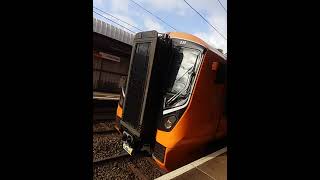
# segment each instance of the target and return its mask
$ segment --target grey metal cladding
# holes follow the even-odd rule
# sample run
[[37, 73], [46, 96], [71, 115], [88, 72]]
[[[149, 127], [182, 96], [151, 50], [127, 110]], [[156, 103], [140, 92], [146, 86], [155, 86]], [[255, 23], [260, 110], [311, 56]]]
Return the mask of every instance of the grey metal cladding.
[[132, 34], [128, 32], [116, 27], [112, 25], [102, 21], [98, 19], [93, 17], [93, 32], [95, 32], [119, 41], [130, 45], [133, 45], [134, 34]]

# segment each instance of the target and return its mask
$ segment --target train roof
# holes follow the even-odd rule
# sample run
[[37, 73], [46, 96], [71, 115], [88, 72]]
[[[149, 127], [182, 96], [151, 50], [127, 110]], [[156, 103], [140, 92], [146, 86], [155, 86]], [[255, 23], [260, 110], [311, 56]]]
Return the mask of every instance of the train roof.
[[226, 55], [225, 55], [215, 48], [211, 46], [201, 39], [191, 34], [186, 33], [182, 32], [170, 32], [168, 33], [171, 38], [176, 38], [186, 40], [199, 44], [208, 49], [212, 51], [221, 57], [226, 60], [227, 59]]

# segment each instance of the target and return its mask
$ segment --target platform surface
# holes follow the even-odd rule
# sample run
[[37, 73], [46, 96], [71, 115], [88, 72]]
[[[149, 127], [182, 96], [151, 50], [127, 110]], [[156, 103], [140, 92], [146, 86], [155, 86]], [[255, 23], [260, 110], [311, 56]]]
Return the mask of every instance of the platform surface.
[[219, 150], [211, 154], [182, 167], [164, 175], [156, 179], [157, 180], [173, 179], [176, 180], [227, 180], [227, 147], [224, 148]]

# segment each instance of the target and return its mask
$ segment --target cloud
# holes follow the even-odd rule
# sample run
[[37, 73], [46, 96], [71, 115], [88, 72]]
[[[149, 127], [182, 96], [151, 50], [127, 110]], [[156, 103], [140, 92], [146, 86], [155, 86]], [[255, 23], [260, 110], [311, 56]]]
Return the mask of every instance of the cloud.
[[140, 29], [136, 22], [131, 17], [127, 15], [117, 14], [111, 14], [116, 17], [117, 17], [117, 18], [122, 20], [123, 21], [129, 23], [127, 24], [122, 22], [119, 20], [117, 20], [117, 19], [107, 15], [106, 13], [105, 16], [113, 20], [127, 28], [128, 28], [136, 32], [140, 30], [138, 30], [129, 25], [128, 24], [130, 24], [134, 26], [139, 28]]
[[181, 16], [185, 16], [186, 14], [187, 13], [183, 10], [178, 10], [180, 11], [176, 11], [176, 14]]
[[[210, 15], [212, 14], [216, 14], [225, 13], [224, 9], [223, 9], [217, 0], [187, 0], [188, 3], [198, 11], [203, 11], [208, 14]], [[223, 5], [226, 4], [224, 1], [220, 1]], [[189, 6], [188, 8], [190, 8]]]
[[165, 32], [165, 29], [160, 25], [161, 24], [152, 19], [148, 17], [145, 17], [144, 20], [144, 25], [147, 30], [155, 30], [159, 32]]
[[[202, 39], [210, 45], [216, 48], [222, 49], [225, 54], [227, 51], [227, 40], [226, 40], [215, 30], [209, 25], [208, 25], [206, 30], [204, 31], [194, 33], [194, 34]], [[209, 14], [206, 18], [223, 36], [227, 38], [227, 18], [225, 12], [220, 12], [210, 12], [210, 16]], [[221, 8], [223, 7], [218, 7]], [[204, 1], [206, 0], [202, 0]]]
[[223, 53], [226, 53], [227, 51], [227, 44], [226, 40], [223, 39], [220, 35], [215, 32], [197, 32], [193, 34], [206, 42], [210, 45], [215, 48], [218, 48], [223, 50]]
[[121, 13], [128, 14], [129, 10], [128, 8], [129, 0], [111, 0], [111, 11], [115, 13]]
[[[208, 18], [208, 20], [222, 35], [227, 38], [227, 21], [226, 17], [220, 16], [212, 16]], [[212, 27], [208, 27], [210, 28], [215, 31]]]
[[185, 2], [182, 1], [184, 0], [140, 0], [141, 3], [137, 2], [141, 5], [145, 5], [147, 7], [151, 7], [147, 10], [150, 10], [151, 12], [155, 10], [159, 11], [170, 12], [174, 13], [178, 15], [183, 16], [186, 14], [185, 11], [186, 9]]
[[93, 5], [96, 6], [101, 7], [102, 6], [104, 1], [102, 0], [93, 0]]
[[[225, 39], [221, 37], [218, 33], [199, 16], [182, 0], [133, 0], [142, 6], [158, 16], [171, 25], [178, 28], [178, 30], [187, 32], [198, 36], [212, 46], [222, 49], [225, 53], [227, 50], [227, 43]], [[133, 3], [129, 0], [93, 0], [94, 6], [98, 7], [115, 16], [145, 31], [150, 30], [156, 30], [159, 32], [166, 32], [171, 30], [169, 27], [158, 20]], [[209, 21], [224, 36], [227, 37], [227, 20], [226, 13], [217, 0], [187, 0], [187, 2]], [[111, 17], [106, 15], [109, 18], [132, 30], [137, 31], [136, 29]], [[227, 7], [227, 0], [220, 0], [224, 7]], [[181, 18], [185, 18], [182, 21]], [[177, 27], [183, 27], [182, 29]]]
[[[154, 10], [166, 11], [167, 12], [172, 12], [178, 15], [183, 16], [184, 16], [188, 14], [193, 11], [183, 0], [139, 0], [139, 4], [148, 6]], [[188, 3], [197, 10], [200, 11], [204, 11], [208, 14], [210, 14], [214, 12], [221, 12], [225, 13], [222, 7], [218, 7], [221, 5], [215, 0], [187, 0]], [[223, 5], [227, 5], [226, 1], [221, 1]], [[211, 10], [215, 9], [214, 10], [214, 11]]]

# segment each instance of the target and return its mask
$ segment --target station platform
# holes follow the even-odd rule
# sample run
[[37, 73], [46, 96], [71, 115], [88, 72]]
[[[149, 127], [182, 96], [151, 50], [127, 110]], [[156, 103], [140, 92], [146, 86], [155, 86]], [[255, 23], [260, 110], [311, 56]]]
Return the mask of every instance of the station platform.
[[197, 160], [193, 162], [175, 170], [160, 177], [155, 180], [166, 180], [170, 179], [179, 180], [227, 180], [227, 147], [225, 147], [215, 152]]
[[109, 93], [97, 92], [93, 92], [93, 99], [96, 100], [111, 100], [118, 101], [120, 99], [120, 95], [119, 94]]

